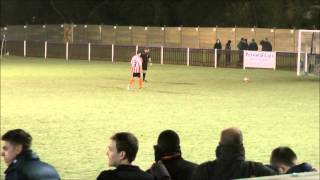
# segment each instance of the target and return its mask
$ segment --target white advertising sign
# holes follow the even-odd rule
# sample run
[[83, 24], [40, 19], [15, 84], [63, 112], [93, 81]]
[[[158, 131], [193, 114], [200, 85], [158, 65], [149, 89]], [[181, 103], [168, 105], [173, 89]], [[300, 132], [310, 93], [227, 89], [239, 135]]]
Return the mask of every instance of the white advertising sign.
[[245, 69], [246, 67], [253, 68], [270, 68], [275, 69], [276, 67], [276, 52], [257, 51], [244, 51], [243, 54], [244, 52], [243, 58], [244, 56], [243, 68]]

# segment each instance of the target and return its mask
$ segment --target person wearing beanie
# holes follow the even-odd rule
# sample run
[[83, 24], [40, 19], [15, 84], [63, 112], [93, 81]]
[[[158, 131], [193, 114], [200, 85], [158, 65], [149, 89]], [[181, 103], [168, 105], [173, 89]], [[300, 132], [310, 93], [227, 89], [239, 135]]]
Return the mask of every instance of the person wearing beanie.
[[151, 173], [154, 176], [155, 180], [161, 180], [154, 173], [157, 162], [163, 164], [165, 168], [169, 174], [171, 178], [171, 180], [189, 180], [194, 170], [197, 166], [198, 165], [192, 162], [188, 161], [187, 161], [182, 158], [182, 154], [180, 146], [180, 139], [178, 135], [175, 131], [171, 130], [166, 130], [162, 132], [161, 132], [159, 136], [158, 135], [157, 145], [154, 146], [154, 152], [155, 162], [152, 166], [147, 172]]
[[210, 161], [200, 164], [198, 168], [194, 172], [191, 180], [227, 180], [234, 179], [255, 177], [275, 175], [276, 173], [271, 169], [265, 166], [261, 163], [250, 161], [245, 161], [245, 150], [243, 144], [243, 139], [242, 132], [237, 128], [229, 128], [222, 131], [219, 144], [216, 149], [216, 158], [214, 161]]

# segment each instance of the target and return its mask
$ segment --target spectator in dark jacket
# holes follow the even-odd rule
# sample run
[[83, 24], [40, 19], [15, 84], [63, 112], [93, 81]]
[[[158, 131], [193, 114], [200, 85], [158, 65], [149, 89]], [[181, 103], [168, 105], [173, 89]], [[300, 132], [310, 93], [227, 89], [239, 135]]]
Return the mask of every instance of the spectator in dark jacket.
[[263, 40], [262, 51], [272, 51], [272, 45], [270, 41], [269, 42], [268, 38], [265, 38], [264, 42]]
[[252, 39], [248, 47], [248, 50], [255, 51], [259, 50], [258, 49], [258, 46], [256, 42], [255, 43], [255, 39]]
[[261, 48], [261, 51], [266, 51], [265, 48], [266, 50], [265, 41], [263, 40], [261, 40], [259, 44], [260, 44]]
[[270, 160], [271, 167], [276, 170], [280, 174], [286, 174], [297, 173], [306, 172], [315, 171], [315, 170], [311, 165], [307, 163], [303, 163], [299, 164], [296, 163], [297, 157], [295, 153], [291, 148], [287, 147], [279, 147], [275, 149], [272, 152]]
[[242, 66], [243, 60], [243, 51], [248, 49], [248, 45], [246, 43], [244, 38], [241, 38], [240, 42], [237, 44], [237, 47], [239, 51], [239, 55], [238, 66]]
[[221, 51], [220, 50], [222, 49], [222, 45], [220, 39], [217, 39], [215, 44], [214, 45], [214, 49], [217, 49], [217, 63], [219, 67], [220, 61]]
[[218, 49], [218, 50], [222, 49], [222, 45], [220, 41], [220, 39], [217, 39], [215, 44], [214, 45], [214, 49]]
[[1, 154], [3, 157], [5, 162], [8, 166], [5, 172], [5, 179], [8, 180], [59, 180], [60, 178], [55, 168], [48, 164], [44, 162], [40, 161], [39, 157], [34, 153], [33, 153], [31, 149], [32, 138], [30, 134], [21, 129], [15, 129], [7, 132], [1, 137], [2, 141], [4, 141], [2, 149], [3, 149]]
[[231, 52], [231, 48], [232, 50], [231, 45], [231, 40], [228, 40], [228, 41], [225, 46], [226, 61], [226, 66], [229, 66], [231, 61], [230, 57], [231, 55], [230, 56]]
[[136, 155], [138, 151], [138, 141], [136, 137], [132, 134], [127, 132], [121, 132], [113, 135], [110, 139], [109, 144], [107, 148], [107, 152], [108, 162], [110, 167], [116, 167], [116, 170], [109, 170], [101, 172], [97, 179], [98, 180], [153, 180], [153, 177], [149, 174], [143, 171], [137, 166], [132, 165], [132, 163], [135, 159]]
[[[179, 137], [177, 133], [171, 130], [166, 130], [162, 132], [161, 132], [158, 138], [157, 145], [154, 146], [154, 151], [155, 159], [156, 163], [154, 163], [151, 168], [148, 172], [154, 175], [152, 172], [154, 167], [157, 162], [161, 161], [167, 169], [172, 180], [189, 180], [194, 170], [197, 166], [195, 163], [190, 162], [183, 159], [180, 147], [180, 141]], [[158, 179], [155, 175], [155, 179], [158, 180]]]
[[227, 180], [240, 178], [244, 178], [264, 176], [274, 175], [275, 173], [273, 170], [265, 166], [260, 163], [249, 161], [245, 161], [245, 150], [243, 144], [243, 140], [242, 133], [239, 129], [235, 128], [229, 128], [222, 131], [220, 141], [218, 146], [216, 149], [216, 160], [203, 163], [196, 169], [192, 177], [192, 180]]
[[244, 39], [244, 41], [243, 46], [244, 46], [243, 50], [248, 50], [248, 46], [249, 47], [247, 39]]

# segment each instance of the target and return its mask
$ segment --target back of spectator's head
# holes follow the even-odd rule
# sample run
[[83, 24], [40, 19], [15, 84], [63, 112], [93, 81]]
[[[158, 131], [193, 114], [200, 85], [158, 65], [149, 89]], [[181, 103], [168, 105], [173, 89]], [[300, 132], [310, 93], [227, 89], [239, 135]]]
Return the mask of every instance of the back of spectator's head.
[[228, 40], [227, 43], [230, 44], [231, 42], [231, 40]]
[[22, 151], [30, 149], [32, 141], [32, 138], [30, 134], [25, 131], [21, 129], [14, 129], [7, 131], [3, 136], [2, 134], [1, 140], [6, 141], [12, 144], [13, 145], [22, 145]]
[[243, 138], [241, 130], [237, 128], [229, 128], [225, 129], [221, 132], [220, 143], [222, 145], [239, 145], [243, 144]]
[[291, 167], [295, 165], [295, 161], [297, 160], [297, 157], [295, 153], [291, 148], [287, 147], [279, 147], [275, 149], [272, 152], [270, 160], [271, 165], [277, 166], [277, 164], [282, 164]]
[[255, 42], [255, 40], [256, 39], [252, 38], [252, 42]]
[[155, 150], [155, 157], [156, 161], [161, 159], [161, 157], [171, 155], [177, 154], [181, 154], [180, 145], [180, 140], [178, 135], [175, 131], [171, 130], [165, 130], [159, 134], [157, 142], [157, 145], [154, 146]]
[[127, 132], [121, 132], [114, 134], [110, 139], [116, 142], [116, 149], [119, 154], [121, 151], [125, 152], [125, 156], [128, 160], [130, 163], [135, 160], [136, 155], [138, 151], [138, 141], [136, 137], [132, 134]]

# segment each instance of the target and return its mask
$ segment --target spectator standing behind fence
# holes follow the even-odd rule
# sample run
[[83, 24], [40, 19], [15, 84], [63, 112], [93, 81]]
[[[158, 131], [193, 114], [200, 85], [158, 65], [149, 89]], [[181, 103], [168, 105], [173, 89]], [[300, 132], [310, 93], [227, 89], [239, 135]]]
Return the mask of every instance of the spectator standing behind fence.
[[249, 45], [248, 44], [248, 40], [246, 39], [244, 39], [244, 49], [242, 50], [248, 50]]
[[230, 65], [231, 59], [230, 60], [231, 52], [231, 40], [228, 40], [225, 46], [225, 50], [226, 60], [226, 64], [224, 65], [229, 66]]
[[271, 167], [276, 170], [279, 174], [285, 174], [298, 173], [305, 172], [316, 171], [311, 165], [307, 163], [303, 163], [299, 164], [296, 163], [297, 157], [295, 153], [291, 148], [287, 147], [279, 147], [275, 149], [272, 152], [270, 160]]
[[143, 171], [137, 166], [132, 165], [132, 163], [135, 159], [136, 155], [138, 151], [138, 141], [136, 137], [132, 134], [127, 132], [120, 132], [113, 135], [110, 139], [109, 144], [107, 148], [108, 163], [110, 167], [114, 167], [117, 169], [112, 170], [102, 171], [96, 180], [153, 180], [153, 177], [149, 174]]
[[265, 38], [265, 40], [261, 42], [263, 43], [261, 44], [262, 46], [262, 51], [272, 51], [272, 45], [270, 41], [269, 42], [268, 38]]
[[221, 50], [220, 52], [221, 48], [222, 50], [222, 45], [220, 39], [216, 39], [216, 43], [214, 45], [214, 49], [217, 49], [217, 63], [219, 66], [220, 63]]
[[243, 62], [243, 50], [247, 50], [247, 46], [248, 47], [246, 43], [244, 38], [241, 38], [240, 42], [237, 44], [237, 47], [239, 51], [239, 55], [238, 66], [241, 66]]
[[254, 38], [253, 38], [250, 43], [248, 47], [248, 50], [253, 51], [257, 51], [258, 50], [258, 46], [257, 43], [256, 43]]
[[245, 150], [243, 144], [243, 140], [242, 133], [239, 129], [235, 128], [229, 128], [222, 131], [219, 144], [216, 149], [216, 160], [203, 163], [196, 169], [192, 177], [192, 180], [228, 180], [233, 179], [255, 177], [264, 176], [275, 175], [275, 172], [271, 169], [263, 165], [263, 164], [251, 161], [245, 161]]
[[[146, 82], [147, 82], [146, 78], [145, 80], [148, 66], [149, 61], [151, 63], [150, 50], [150, 49], [146, 47], [145, 49], [144, 47], [144, 51], [141, 55], [142, 61], [143, 77], [143, 81]], [[153, 64], [149, 64], [151, 65]]]
[[21, 129], [15, 129], [9, 131], [2, 135], [1, 140], [4, 141], [1, 154], [4, 160], [8, 167], [5, 171], [5, 179], [8, 180], [59, 180], [60, 178], [57, 172], [54, 167], [44, 162], [40, 161], [39, 157], [31, 150], [32, 138], [30, 134]]
[[171, 130], [166, 130], [162, 132], [158, 135], [157, 145], [154, 146], [154, 150], [155, 162], [152, 166], [149, 171], [155, 178], [155, 180], [160, 180], [164, 179], [165, 173], [161, 169], [162, 163], [167, 170], [168, 174], [171, 178], [171, 180], [189, 180], [194, 170], [198, 166], [194, 163], [190, 162], [183, 159], [180, 146], [180, 139], [177, 133]]

